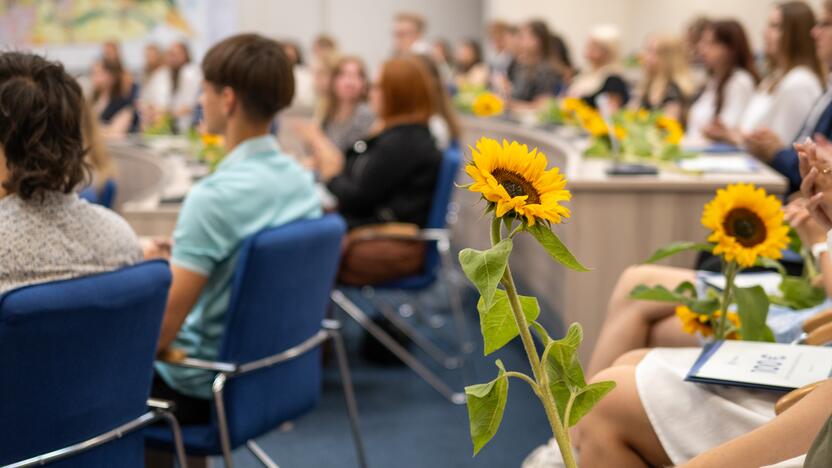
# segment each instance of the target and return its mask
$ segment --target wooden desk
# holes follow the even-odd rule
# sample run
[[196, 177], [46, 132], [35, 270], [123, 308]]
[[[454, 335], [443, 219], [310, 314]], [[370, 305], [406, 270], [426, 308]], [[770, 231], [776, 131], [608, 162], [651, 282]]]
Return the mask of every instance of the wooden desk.
[[[587, 273], [578, 273], [555, 264], [530, 237], [524, 236], [515, 243], [512, 267], [524, 294], [536, 296], [559, 315], [564, 325], [579, 321], [585, 329], [581, 357], [586, 362], [603, 323], [609, 298], [618, 277], [628, 266], [642, 262], [657, 249], [671, 242], [683, 240], [703, 241], [707, 232], [700, 222], [703, 205], [715, 195], [715, 190], [733, 182], [750, 182], [766, 189], [769, 193], [783, 194], [787, 186], [785, 178], [763, 164], [755, 173], [691, 175], [663, 171], [657, 176], [610, 177], [604, 172], [611, 162], [597, 159], [585, 160], [575, 148], [575, 139], [566, 132], [525, 128], [505, 121], [463, 117], [465, 154], [470, 157], [467, 147], [481, 137], [514, 140], [538, 148], [549, 157], [550, 165], [558, 165], [565, 173], [573, 198], [567, 205], [572, 211], [572, 217], [554, 229], [582, 263], [595, 270]], [[482, 217], [483, 204], [478, 201], [480, 195], [458, 189], [455, 200], [459, 205], [459, 216], [454, 228], [454, 242], [457, 247], [485, 248], [489, 245], [487, 220]], [[684, 267], [693, 267], [693, 253], [672, 258], [663, 263]], [[548, 326], [558, 321], [558, 317], [543, 317]], [[463, 174], [459, 181], [468, 180]]]

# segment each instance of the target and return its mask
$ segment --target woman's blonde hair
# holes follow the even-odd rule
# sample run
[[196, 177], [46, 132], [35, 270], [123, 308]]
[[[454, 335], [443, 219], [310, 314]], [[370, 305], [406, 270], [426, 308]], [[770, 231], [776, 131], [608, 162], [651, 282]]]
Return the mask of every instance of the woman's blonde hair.
[[95, 188], [100, 190], [106, 181], [115, 177], [115, 169], [100, 133], [98, 122], [89, 103], [85, 101], [84, 107], [81, 111], [82, 116], [81, 123], [81, 127], [83, 143], [87, 151], [86, 159], [92, 171], [92, 183]]
[[608, 63], [614, 63], [619, 59], [621, 43], [621, 35], [618, 27], [610, 24], [594, 26], [590, 31], [589, 38], [603, 47], [607, 51], [608, 57]]
[[644, 76], [641, 87], [641, 96], [645, 97], [650, 103], [659, 104], [671, 84], [676, 85], [681, 93], [686, 98], [691, 98], [695, 92], [695, 83], [688, 64], [684, 43], [680, 38], [664, 35], [651, 38], [655, 43], [657, 52], [658, 66], [651, 76]]

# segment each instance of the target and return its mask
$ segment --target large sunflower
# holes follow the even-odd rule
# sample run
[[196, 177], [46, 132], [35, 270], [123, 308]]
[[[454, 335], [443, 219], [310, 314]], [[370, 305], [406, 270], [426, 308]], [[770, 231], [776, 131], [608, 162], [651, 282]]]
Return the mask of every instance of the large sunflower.
[[783, 212], [781, 202], [760, 188], [756, 188], [751, 184], [735, 184], [717, 191], [717, 196], [705, 206], [702, 218], [702, 224], [713, 231], [707, 240], [715, 243], [714, 254], [723, 255], [726, 261], [736, 261], [741, 267], [752, 267], [759, 256], [777, 260], [782, 256], [781, 252], [788, 244], [788, 227], [783, 224]]
[[509, 143], [504, 140], [501, 146], [495, 139], [483, 138], [476, 143], [476, 148], [471, 148], [472, 160], [466, 167], [466, 172], [475, 181], [467, 188], [471, 191], [481, 193], [486, 200], [494, 204], [497, 217], [501, 217], [512, 211], [519, 217], [525, 217], [529, 225], [534, 225], [537, 220], [559, 223], [570, 216], [570, 210], [558, 203], [571, 199], [571, 194], [566, 188], [566, 181], [557, 167], [547, 170], [547, 157], [535, 149], [529, 151], [528, 147], [515, 141]]

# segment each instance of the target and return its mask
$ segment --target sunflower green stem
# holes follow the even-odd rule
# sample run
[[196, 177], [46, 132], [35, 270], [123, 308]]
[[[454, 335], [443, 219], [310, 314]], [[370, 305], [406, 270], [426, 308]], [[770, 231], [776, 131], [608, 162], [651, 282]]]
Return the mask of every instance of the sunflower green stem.
[[[502, 281], [522, 342], [531, 366], [538, 397], [543, 405], [555, 439], [562, 455], [564, 463], [567, 468], [577, 468], [569, 433], [561, 420], [552, 394], [549, 390], [548, 380], [545, 370], [541, 364], [541, 359], [537, 352], [529, 327], [522, 309], [519, 296], [509, 267], [507, 264]], [[501, 233], [501, 219], [495, 216], [492, 221], [491, 230], [491, 237], [492, 245], [496, 245], [502, 238]]]
[[724, 272], [725, 280], [725, 287], [723, 292], [723, 296], [720, 308], [721, 312], [715, 338], [717, 340], [721, 340], [725, 339], [726, 335], [728, 321], [727, 319], [729, 307], [732, 299], [731, 295], [736, 275], [738, 272], [738, 265], [734, 260], [726, 264]]

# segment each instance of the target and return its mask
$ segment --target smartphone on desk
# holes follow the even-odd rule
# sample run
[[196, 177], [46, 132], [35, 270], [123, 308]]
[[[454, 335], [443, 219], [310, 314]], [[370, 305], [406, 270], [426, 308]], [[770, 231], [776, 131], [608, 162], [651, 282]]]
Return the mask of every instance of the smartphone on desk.
[[650, 176], [658, 175], [658, 170], [655, 166], [640, 164], [630, 164], [614, 163], [611, 167], [606, 170], [607, 175], [614, 176], [631, 176], [652, 175]]

